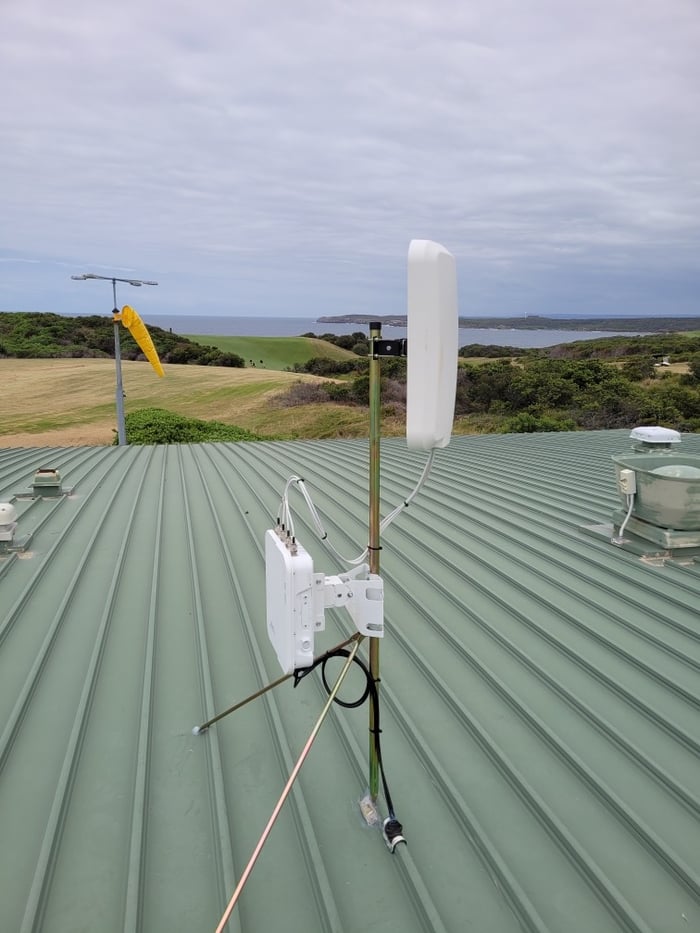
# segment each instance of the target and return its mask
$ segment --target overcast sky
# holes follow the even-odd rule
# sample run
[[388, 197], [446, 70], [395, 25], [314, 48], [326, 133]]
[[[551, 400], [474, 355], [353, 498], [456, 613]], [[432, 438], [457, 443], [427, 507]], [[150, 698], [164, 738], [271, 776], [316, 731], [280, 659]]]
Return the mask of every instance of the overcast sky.
[[2, 0], [0, 7], [0, 309], [81, 312], [110, 310], [111, 293], [106, 283], [70, 281], [70, 274], [86, 271], [159, 280], [159, 288], [119, 291], [143, 313], [297, 316], [405, 312], [406, 251], [411, 238], [437, 239], [457, 256], [461, 314], [700, 313], [700, 0], [119, 0]]

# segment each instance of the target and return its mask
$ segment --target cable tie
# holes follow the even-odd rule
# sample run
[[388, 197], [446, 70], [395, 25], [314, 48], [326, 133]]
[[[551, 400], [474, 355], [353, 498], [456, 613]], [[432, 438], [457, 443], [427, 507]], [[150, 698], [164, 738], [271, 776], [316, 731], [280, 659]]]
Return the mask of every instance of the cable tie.
[[369, 545], [367, 546], [367, 550], [372, 551], [381, 551], [382, 549], [382, 547], [373, 547]]
[[303, 678], [313, 671], [316, 665], [314, 664], [306, 668], [301, 668], [293, 670], [293, 675], [294, 681], [293, 688], [296, 688]]

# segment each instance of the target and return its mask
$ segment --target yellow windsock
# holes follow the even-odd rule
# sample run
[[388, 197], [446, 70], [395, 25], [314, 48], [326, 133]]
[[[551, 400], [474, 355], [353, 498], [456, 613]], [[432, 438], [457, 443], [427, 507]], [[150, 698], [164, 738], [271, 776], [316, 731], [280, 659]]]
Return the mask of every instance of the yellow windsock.
[[148, 330], [146, 326], [138, 314], [132, 307], [125, 305], [120, 314], [114, 316], [116, 319], [121, 320], [122, 324], [127, 327], [136, 342], [158, 375], [162, 377], [164, 373], [159, 357]]

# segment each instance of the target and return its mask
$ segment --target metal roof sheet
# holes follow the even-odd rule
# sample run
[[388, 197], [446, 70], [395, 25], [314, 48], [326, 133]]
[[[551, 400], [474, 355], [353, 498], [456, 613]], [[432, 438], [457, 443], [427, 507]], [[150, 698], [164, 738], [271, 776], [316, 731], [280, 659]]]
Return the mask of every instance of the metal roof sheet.
[[[654, 565], [583, 530], [608, 521], [618, 504], [610, 455], [629, 448], [626, 431], [569, 434], [460, 437], [439, 454], [426, 488], [382, 538], [387, 634], [381, 647], [383, 751], [394, 800], [409, 843], [393, 856], [357, 813], [367, 774], [367, 712], [333, 708], [228, 926], [230, 930], [417, 931], [685, 931], [700, 929], [700, 565]], [[274, 518], [284, 482], [291, 473], [303, 475], [339, 551], [354, 554], [367, 540], [367, 444], [358, 440], [151, 447], [0, 450], [0, 500], [13, 499], [19, 514], [18, 537], [32, 534], [25, 550], [0, 559], [0, 909], [3, 931], [59, 933], [214, 929], [325, 699], [317, 676], [279, 688], [197, 737], [192, 726], [260, 688], [280, 673], [265, 631], [263, 534]], [[381, 442], [384, 513], [412, 488], [425, 459], [398, 441]], [[68, 493], [58, 498], [24, 498], [37, 467], [57, 467]], [[299, 499], [297, 533], [326, 574], [340, 570], [314, 537]], [[350, 633], [345, 616], [335, 614], [316, 647], [322, 651]], [[700, 436], [684, 438], [683, 452], [700, 454]]]

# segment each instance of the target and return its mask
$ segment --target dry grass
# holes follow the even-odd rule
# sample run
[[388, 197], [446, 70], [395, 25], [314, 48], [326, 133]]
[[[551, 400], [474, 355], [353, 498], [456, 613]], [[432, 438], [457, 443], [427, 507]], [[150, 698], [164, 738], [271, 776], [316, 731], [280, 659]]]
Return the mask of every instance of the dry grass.
[[[96, 445], [111, 444], [116, 426], [114, 362], [106, 359], [65, 359], [49, 360], [1, 359], [0, 364], [0, 447]], [[309, 413], [296, 412], [294, 418], [298, 426], [291, 425], [288, 412], [271, 410], [267, 400], [297, 380], [317, 381], [318, 377], [258, 369], [165, 365], [165, 378], [159, 379], [147, 363], [123, 361], [123, 376], [126, 412], [145, 407], [162, 407], [183, 415], [231, 423], [262, 434], [286, 434], [293, 436], [308, 426]], [[353, 430], [356, 414], [349, 419], [348, 429]]]

